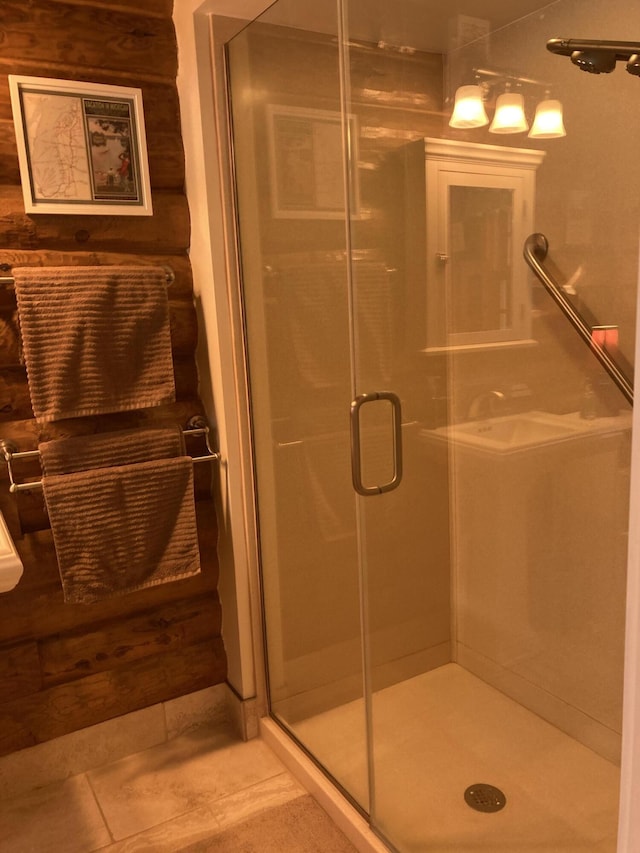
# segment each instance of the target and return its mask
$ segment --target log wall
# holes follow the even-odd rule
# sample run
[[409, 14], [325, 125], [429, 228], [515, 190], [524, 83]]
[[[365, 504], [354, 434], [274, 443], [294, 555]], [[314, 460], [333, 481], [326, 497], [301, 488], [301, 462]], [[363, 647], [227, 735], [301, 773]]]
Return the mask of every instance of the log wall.
[[[167, 264], [177, 276], [170, 290], [170, 319], [177, 402], [141, 411], [38, 425], [33, 418], [24, 368], [20, 363], [14, 295], [0, 291], [0, 438], [11, 439], [21, 451], [35, 449], [40, 440], [140, 425], [185, 424], [190, 416], [202, 412], [195, 359], [197, 333], [188, 250], [190, 227], [184, 188], [184, 166], [176, 85], [177, 51], [172, 19], [172, 0], [139, 0], [131, 6], [115, 0], [2, 0], [0, 16], [0, 265], [38, 265]], [[0, 756], [101, 721], [223, 681], [227, 671], [220, 631], [221, 615], [217, 593], [216, 520], [209, 487], [211, 470], [207, 464], [196, 466], [197, 515], [203, 572], [198, 576], [91, 605], [64, 604], [53, 544], [41, 493], [34, 491], [11, 496], [4, 464], [0, 468], [0, 504], [23, 561], [26, 573], [14, 591], [0, 596]], [[154, 211], [153, 217], [24, 214], [7, 74], [78, 80], [142, 88]], [[20, 469], [21, 477], [40, 472]]]

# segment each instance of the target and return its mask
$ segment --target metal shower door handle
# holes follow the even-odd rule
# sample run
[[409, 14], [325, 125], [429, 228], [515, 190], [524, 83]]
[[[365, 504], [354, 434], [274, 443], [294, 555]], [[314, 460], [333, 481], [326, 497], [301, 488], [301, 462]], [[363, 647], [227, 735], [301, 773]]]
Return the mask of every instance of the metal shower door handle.
[[[351, 446], [352, 480], [355, 491], [360, 495], [367, 496], [389, 492], [396, 488], [400, 484], [402, 477], [402, 465], [401, 402], [398, 396], [391, 392], [373, 392], [357, 396], [351, 403], [350, 417], [351, 427]], [[360, 410], [365, 404], [387, 399], [391, 404], [393, 412], [393, 476], [391, 480], [384, 484], [367, 487], [362, 482], [361, 448], [360, 435]]]

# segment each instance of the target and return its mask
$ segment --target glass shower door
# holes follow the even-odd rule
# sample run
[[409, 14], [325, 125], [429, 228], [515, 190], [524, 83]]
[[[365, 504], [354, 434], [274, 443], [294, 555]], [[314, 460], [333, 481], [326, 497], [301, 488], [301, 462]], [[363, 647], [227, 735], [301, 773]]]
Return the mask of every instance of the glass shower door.
[[[360, 499], [365, 609], [364, 632], [370, 753], [371, 823], [401, 853], [494, 850], [615, 851], [620, 747], [628, 490], [631, 418], [628, 402], [527, 267], [521, 252], [531, 232], [547, 233], [549, 260], [570, 300], [597, 326], [614, 326], [609, 351], [632, 361], [638, 261], [638, 206], [620, 204], [640, 176], [628, 139], [617, 143], [628, 115], [624, 102], [640, 100], [640, 85], [623, 72], [598, 80], [546, 51], [546, 40], [579, 30], [610, 39], [628, 4], [595, 2], [515, 3], [500, 9], [479, 3], [477, 18], [469, 18], [464, 3], [344, 1], [345, 111], [359, 131], [350, 162], [359, 182], [360, 208], [350, 217], [354, 299], [359, 297], [358, 257], [376, 254], [394, 273], [394, 307], [386, 312], [397, 332], [388, 384], [400, 397], [403, 411], [404, 481], [394, 493]], [[529, 125], [548, 89], [564, 103], [567, 137], [548, 138], [491, 131], [498, 96], [510, 86], [522, 94]], [[488, 122], [476, 128], [450, 126], [456, 88], [480, 81]], [[357, 347], [358, 375], [369, 389], [369, 354]]]
[[[228, 46], [240, 241], [264, 609], [270, 707], [273, 715], [329, 773], [362, 810], [369, 810], [367, 747], [365, 718], [357, 498], [351, 483], [350, 404], [354, 396], [353, 313], [348, 256], [346, 173], [336, 10], [325, 3], [321, 33], [315, 30], [313, 11], [296, 2], [280, 2], [236, 37]], [[298, 73], [312, 57], [313, 85]], [[343, 718], [334, 720], [335, 708], [344, 708]]]
[[[242, 32], [228, 46], [242, 269], [271, 710], [277, 720], [288, 729], [363, 810], [371, 810], [366, 696], [370, 682], [379, 687], [450, 660], [448, 517], [446, 465], [434, 465], [429, 490], [421, 486], [419, 432], [424, 416], [423, 388], [412, 374], [419, 337], [406, 321], [423, 300], [417, 291], [409, 303], [383, 247], [354, 245], [349, 218], [367, 220], [368, 187], [362, 187], [353, 159], [362, 127], [344, 108], [345, 79], [340, 66], [341, 25], [329, 3], [322, 8], [322, 25], [298, 4], [280, 2]], [[379, 601], [365, 594], [369, 581], [385, 592]], [[419, 587], [412, 578], [429, 553]], [[309, 68], [313, 86], [298, 71]], [[365, 675], [365, 658], [376, 659]], [[445, 405], [445, 379], [438, 390]], [[376, 576], [368, 579], [369, 564]]]

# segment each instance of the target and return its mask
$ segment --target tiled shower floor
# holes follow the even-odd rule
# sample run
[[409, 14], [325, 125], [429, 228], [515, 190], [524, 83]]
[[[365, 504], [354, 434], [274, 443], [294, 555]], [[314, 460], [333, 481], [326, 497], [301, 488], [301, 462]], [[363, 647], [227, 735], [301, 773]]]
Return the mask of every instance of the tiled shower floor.
[[[402, 853], [577, 853], [615, 853], [618, 800], [618, 768], [457, 665], [450, 664], [375, 693], [373, 709], [375, 768], [375, 817], [378, 826]], [[361, 759], [363, 707], [357, 701], [296, 724], [295, 730], [304, 744], [328, 757], [328, 744], [337, 743], [336, 732], [340, 733], [340, 746], [329, 759], [342, 783], [352, 792], [361, 791], [365, 772]], [[478, 813], [465, 804], [463, 795], [467, 786], [485, 782], [500, 788], [507, 796], [507, 807], [496, 813]]]

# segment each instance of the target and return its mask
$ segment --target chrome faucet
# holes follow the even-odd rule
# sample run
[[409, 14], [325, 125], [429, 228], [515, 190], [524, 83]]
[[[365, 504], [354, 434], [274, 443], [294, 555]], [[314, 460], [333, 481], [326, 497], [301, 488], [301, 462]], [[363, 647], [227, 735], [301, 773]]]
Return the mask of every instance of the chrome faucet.
[[506, 400], [505, 396], [501, 391], [495, 390], [483, 392], [474, 397], [470, 404], [467, 417], [468, 420], [479, 420], [488, 418], [495, 415], [496, 411], [496, 407], [498, 403], [502, 406]]

